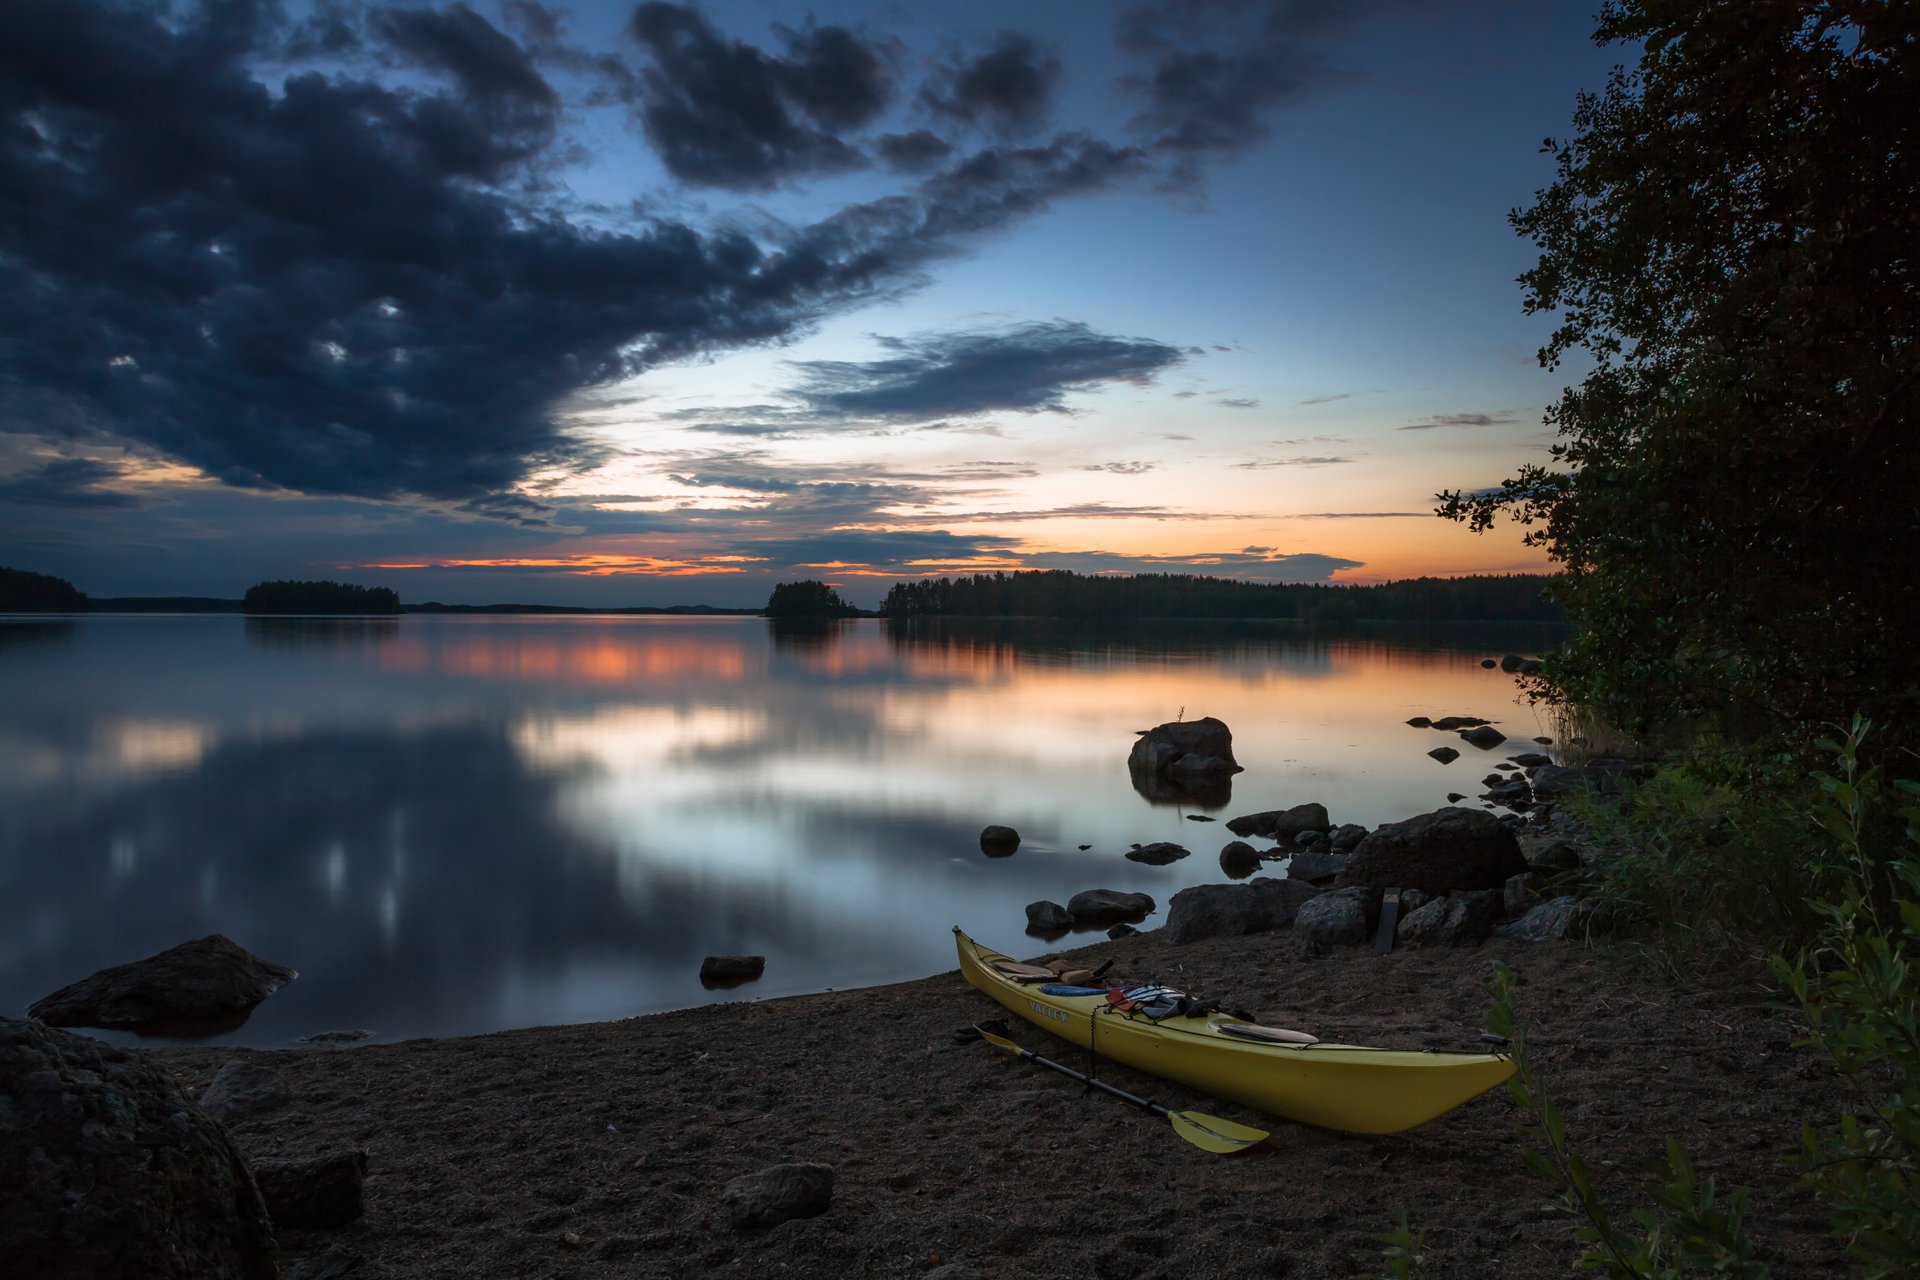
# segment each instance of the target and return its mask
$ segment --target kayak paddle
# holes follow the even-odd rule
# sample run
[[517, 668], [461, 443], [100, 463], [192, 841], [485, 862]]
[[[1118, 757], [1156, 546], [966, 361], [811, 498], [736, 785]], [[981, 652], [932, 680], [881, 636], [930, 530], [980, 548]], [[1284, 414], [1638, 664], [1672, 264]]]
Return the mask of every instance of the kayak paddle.
[[1017, 1057], [1054, 1070], [1170, 1121], [1176, 1133], [1194, 1145], [1209, 1152], [1225, 1154], [1246, 1150], [1271, 1136], [1265, 1131], [1194, 1111], [1173, 1111], [1159, 1104], [1129, 1093], [1023, 1048], [1014, 1042], [975, 1026], [976, 1030], [986, 1042]]

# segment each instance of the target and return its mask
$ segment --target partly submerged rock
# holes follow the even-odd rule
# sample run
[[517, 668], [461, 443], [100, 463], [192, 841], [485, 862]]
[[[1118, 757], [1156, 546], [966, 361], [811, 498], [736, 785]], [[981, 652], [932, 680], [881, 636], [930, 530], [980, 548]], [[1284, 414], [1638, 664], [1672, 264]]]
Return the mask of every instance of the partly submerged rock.
[[1219, 864], [1223, 873], [1233, 879], [1244, 879], [1258, 869], [1262, 862], [1262, 856], [1253, 846], [1243, 841], [1234, 841], [1224, 845], [1219, 854]]
[[1066, 908], [1078, 927], [1092, 927], [1121, 922], [1137, 922], [1153, 912], [1157, 905], [1152, 897], [1143, 893], [1132, 893], [1103, 889], [1093, 889], [1074, 894]]
[[1319, 891], [1301, 880], [1262, 878], [1238, 885], [1202, 885], [1183, 889], [1174, 895], [1162, 933], [1168, 942], [1182, 944], [1212, 937], [1234, 936], [1282, 928], [1293, 922], [1302, 905], [1319, 895]]
[[1141, 731], [1129, 755], [1128, 768], [1135, 773], [1174, 774], [1228, 774], [1242, 771], [1233, 757], [1231, 731], [1225, 723], [1212, 716], [1198, 720], [1163, 723], [1149, 730]]
[[1347, 868], [1350, 859], [1348, 855], [1334, 852], [1304, 851], [1292, 856], [1288, 863], [1287, 872], [1288, 878], [1319, 885], [1331, 883]]
[[1272, 810], [1236, 817], [1227, 822], [1228, 829], [1239, 837], [1258, 836], [1276, 840], [1291, 840], [1308, 831], [1326, 832], [1331, 826], [1325, 806], [1316, 802], [1309, 802], [1283, 810]]
[[1155, 866], [1166, 865], [1190, 856], [1190, 851], [1184, 847], [1170, 842], [1156, 842], [1129, 850], [1124, 856], [1129, 860]]
[[1063, 933], [1072, 928], [1073, 918], [1066, 908], [1049, 900], [1041, 900], [1026, 905], [1025, 912], [1030, 927], [1041, 931]]
[[1002, 825], [988, 825], [982, 830], [979, 840], [981, 850], [989, 856], [1006, 856], [1016, 852], [1020, 844], [1019, 832], [1011, 827]]
[[1483, 724], [1460, 731], [1459, 737], [1470, 744], [1483, 750], [1491, 750], [1507, 740], [1504, 734], [1489, 724]]
[[1460, 752], [1454, 748], [1443, 746], [1429, 751], [1427, 754], [1431, 757], [1444, 764], [1450, 763], [1460, 757]]
[[709, 955], [703, 961], [698, 975], [705, 986], [730, 986], [757, 979], [764, 973], [766, 957], [755, 955]]
[[143, 1032], [178, 1031], [190, 1035], [197, 1024], [237, 1025], [257, 1004], [297, 976], [295, 970], [264, 960], [218, 934], [191, 941], [138, 961], [105, 969], [55, 992], [32, 1005], [28, 1015], [50, 1026], [115, 1028]]
[[1437, 730], [1454, 731], [1489, 724], [1486, 719], [1477, 717], [1452, 715], [1438, 719], [1431, 722], [1431, 726]]
[[272, 1280], [278, 1273], [272, 1227], [253, 1179], [227, 1130], [186, 1097], [163, 1069], [146, 1056], [29, 1021], [0, 1017], [0, 1273], [10, 1277], [151, 1277], [155, 1280]]

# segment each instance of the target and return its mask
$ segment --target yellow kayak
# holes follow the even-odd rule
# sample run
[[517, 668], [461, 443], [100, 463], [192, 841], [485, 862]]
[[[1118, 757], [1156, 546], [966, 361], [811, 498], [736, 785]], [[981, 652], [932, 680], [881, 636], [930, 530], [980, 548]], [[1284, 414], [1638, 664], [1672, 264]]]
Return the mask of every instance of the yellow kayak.
[[1499, 1055], [1394, 1050], [1322, 1043], [1303, 1033], [1260, 1027], [1223, 1012], [1153, 1018], [1112, 1005], [1105, 994], [1049, 994], [1042, 987], [1060, 985], [1050, 974], [983, 947], [954, 927], [960, 967], [967, 981], [1021, 1017], [1073, 1044], [1129, 1066], [1287, 1119], [1343, 1131], [1373, 1134], [1399, 1132], [1442, 1115], [1508, 1080], [1515, 1071], [1512, 1062]]

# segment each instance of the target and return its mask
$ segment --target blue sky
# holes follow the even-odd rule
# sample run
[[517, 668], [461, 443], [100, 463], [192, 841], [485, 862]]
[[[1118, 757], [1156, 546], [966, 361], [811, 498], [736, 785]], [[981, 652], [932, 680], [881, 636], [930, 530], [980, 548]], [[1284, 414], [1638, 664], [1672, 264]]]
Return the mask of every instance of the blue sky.
[[1029, 567], [1202, 572], [1267, 581], [1353, 581], [1545, 567], [1510, 531], [1477, 537], [1428, 515], [1436, 489], [1491, 484], [1547, 444], [1540, 411], [1579, 370], [1536, 367], [1547, 320], [1523, 315], [1515, 276], [1533, 260], [1504, 217], [1552, 177], [1540, 144], [1630, 51], [1592, 46], [1588, 4], [1239, 1], [926, 5], [129, 5], [25, 0], [0, 71], [10, 125], [0, 281], [0, 563], [66, 576], [92, 594], [237, 594], [264, 577], [324, 577], [394, 586], [406, 600], [759, 605], [777, 580], [824, 577], [862, 604], [909, 575]]

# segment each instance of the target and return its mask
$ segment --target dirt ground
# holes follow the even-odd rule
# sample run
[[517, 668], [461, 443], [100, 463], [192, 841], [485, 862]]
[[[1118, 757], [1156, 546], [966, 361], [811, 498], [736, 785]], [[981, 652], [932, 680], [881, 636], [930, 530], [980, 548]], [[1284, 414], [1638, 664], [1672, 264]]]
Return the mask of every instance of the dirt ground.
[[[1164, 1122], [949, 1031], [1004, 1012], [953, 971], [909, 984], [764, 1002], [744, 1000], [636, 1019], [453, 1039], [288, 1051], [154, 1050], [196, 1097], [227, 1060], [263, 1060], [283, 1074], [294, 1101], [234, 1127], [248, 1155], [308, 1155], [356, 1145], [370, 1153], [366, 1216], [342, 1231], [283, 1234], [283, 1270], [291, 1277], [852, 1277], [875, 1276], [1105, 1277], [1377, 1275], [1381, 1234], [1404, 1219], [1424, 1234], [1428, 1276], [1564, 1276], [1578, 1254], [1568, 1219], [1546, 1206], [1556, 1191], [1523, 1169], [1516, 1108], [1502, 1089], [1407, 1134], [1363, 1138], [1273, 1120], [1108, 1063], [1102, 1077], [1174, 1107], [1194, 1107], [1274, 1131], [1264, 1148], [1225, 1158], [1190, 1147]], [[1845, 1273], [1819, 1207], [1793, 1187], [1801, 1121], [1832, 1113], [1837, 1090], [1788, 1017], [1753, 1003], [1639, 986], [1600, 947], [1510, 944], [1377, 955], [1366, 949], [1320, 950], [1280, 933], [1170, 947], [1151, 933], [1070, 953], [1116, 961], [1115, 975], [1159, 979], [1329, 1039], [1398, 1047], [1474, 1048], [1494, 960], [1512, 965], [1543, 1073], [1615, 1210], [1643, 1207], [1637, 1164], [1678, 1136], [1705, 1176], [1753, 1188], [1752, 1216], [1762, 1251], [1783, 1278]], [[731, 1229], [718, 1200], [729, 1179], [792, 1160], [824, 1162], [836, 1171], [830, 1210], [758, 1232]], [[1016, 1040], [1070, 1061], [1077, 1051], [1016, 1020]], [[983, 936], [983, 943], [1033, 956], [1031, 939]]]

